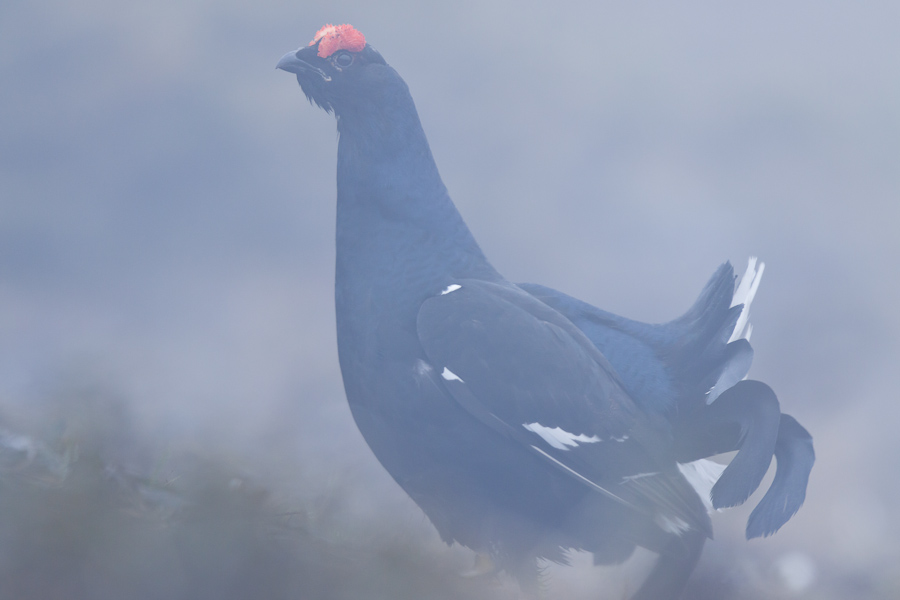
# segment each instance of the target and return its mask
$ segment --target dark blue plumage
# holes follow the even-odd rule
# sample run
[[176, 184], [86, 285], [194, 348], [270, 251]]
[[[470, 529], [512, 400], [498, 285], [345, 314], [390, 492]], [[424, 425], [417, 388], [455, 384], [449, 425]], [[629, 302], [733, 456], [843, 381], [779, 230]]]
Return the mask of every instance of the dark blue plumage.
[[[811, 435], [790, 416], [780, 414], [778, 401], [771, 389], [759, 382], [736, 383], [745, 377], [752, 360], [752, 349], [747, 339], [730, 340], [743, 305], [731, 306], [734, 294], [734, 271], [727, 262], [716, 271], [693, 306], [681, 317], [666, 324], [646, 324], [608, 313], [550, 288], [534, 284], [519, 285], [566, 316], [584, 332], [615, 368], [625, 388], [641, 409], [663, 414], [675, 427], [679, 462], [687, 462], [728, 451], [741, 450], [712, 488], [712, 507], [723, 508], [741, 504], [758, 486], [774, 453], [777, 460], [776, 477], [769, 491], [751, 515], [747, 528], [747, 539], [773, 534], [801, 507], [814, 458]], [[703, 442], [703, 438], [713, 421], [720, 440]]]
[[440, 178], [406, 84], [356, 30], [348, 25], [322, 28], [310, 45], [285, 55], [277, 67], [295, 73], [306, 96], [338, 119], [336, 307], [339, 356], [348, 402], [357, 425], [379, 461], [428, 516], [446, 542], [456, 541], [485, 554], [526, 583], [535, 579], [535, 558], [564, 561], [566, 548], [590, 550], [598, 563], [620, 562], [638, 545], [659, 553], [661, 558], [634, 598], [661, 600], [678, 597], [712, 528], [694, 476], [703, 470], [687, 463], [722, 452], [739, 451], [712, 490], [713, 506], [741, 503], [757, 487], [773, 456], [779, 461], [774, 483], [752, 516], [747, 535], [765, 535], [777, 529], [800, 507], [813, 457], [810, 437], [793, 419], [780, 413], [777, 397], [762, 383], [742, 381], [753, 355], [748, 342], [740, 338], [744, 312], [734, 302], [734, 276], [729, 264], [719, 268], [695, 305], [682, 317], [664, 325], [647, 325], [612, 315], [547, 287], [507, 282], [488, 262], [452, 202]]
[[735, 352], [729, 348], [749, 348], [746, 339], [728, 343], [742, 306], [731, 306], [734, 289], [734, 270], [726, 263], [718, 269], [693, 306], [681, 317], [665, 324], [648, 324], [635, 321], [604, 311], [555, 290], [535, 284], [520, 284], [522, 288], [565, 315], [582, 330], [610, 361], [622, 378], [629, 393], [642, 408], [667, 415], [706, 399], [706, 394], [713, 386]]

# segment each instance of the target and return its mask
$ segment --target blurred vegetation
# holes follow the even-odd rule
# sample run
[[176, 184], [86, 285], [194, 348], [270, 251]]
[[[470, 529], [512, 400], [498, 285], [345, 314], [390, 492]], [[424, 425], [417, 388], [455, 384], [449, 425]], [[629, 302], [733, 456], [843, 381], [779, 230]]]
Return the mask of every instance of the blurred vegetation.
[[[358, 537], [346, 535], [347, 523], [340, 524], [340, 488], [333, 485], [305, 494], [302, 501], [279, 499], [276, 490], [267, 489], [224, 459], [149, 447], [147, 440], [128, 439], [128, 416], [124, 401], [97, 390], [79, 390], [64, 400], [49, 402], [43, 415], [30, 415], [30, 428], [54, 435], [43, 440], [16, 430], [0, 417], [0, 585], [0, 598], [22, 600], [132, 599], [365, 598], [470, 598], [483, 583], [459, 578], [454, 564], [446, 565], [404, 535], [383, 524], [380, 532], [364, 531], [372, 526], [360, 525]], [[117, 446], [125, 453], [143, 445], [152, 454], [163, 457], [144, 475], [117, 463], [112, 455]]]
[[[502, 575], [468, 579], [459, 575], [470, 567], [471, 554], [447, 549], [438, 539], [391, 517], [364, 519], [346, 507], [353, 483], [337, 474], [331, 481], [308, 481], [298, 495], [296, 483], [305, 479], [301, 471], [293, 481], [267, 484], [232, 457], [206, 455], [194, 443], [188, 451], [168, 441], [148, 439], [135, 428], [125, 399], [101, 387], [86, 386], [54, 392], [24, 411], [0, 410], [0, 600], [215, 599], [284, 598], [322, 600], [486, 599], [507, 600], [521, 597], [515, 585]], [[886, 572], [879, 580], [838, 570], [810, 575], [819, 582], [792, 586], [786, 564], [752, 551], [748, 545], [711, 541], [684, 597], [696, 600], [748, 600], [752, 598], [897, 598], [896, 578]], [[633, 587], [621, 580], [619, 568], [593, 568], [582, 563], [574, 568], [547, 567], [542, 594], [545, 598], [624, 598]], [[799, 557], [801, 575], [807, 558]]]

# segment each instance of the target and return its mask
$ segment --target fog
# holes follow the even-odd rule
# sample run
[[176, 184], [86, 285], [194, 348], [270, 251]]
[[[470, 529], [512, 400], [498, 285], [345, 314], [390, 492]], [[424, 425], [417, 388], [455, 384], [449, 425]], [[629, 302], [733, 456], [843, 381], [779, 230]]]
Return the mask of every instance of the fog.
[[[760, 491], [745, 506], [712, 515], [717, 538], [708, 544], [689, 589], [695, 598], [895, 598], [898, 593], [898, 417], [895, 389], [900, 357], [900, 69], [899, 6], [890, 2], [759, 2], [741, 7], [714, 3], [482, 2], [131, 2], [51, 0], [0, 5], [0, 435], [16, 462], [0, 455], [0, 598], [208, 597], [401, 598], [515, 597], [510, 581], [470, 581], [456, 575], [472, 565], [468, 550], [445, 547], [420, 511], [380, 467], [353, 424], [343, 393], [335, 345], [333, 287], [336, 131], [333, 118], [307, 103], [293, 76], [273, 68], [281, 55], [307, 42], [324, 23], [353, 23], [408, 82], [449, 193], [494, 265], [511, 280], [548, 284], [615, 313], [650, 322], [666, 321], [685, 311], [719, 263], [759, 256], [767, 268], [752, 313], [755, 360], [750, 376], [773, 386], [783, 406], [814, 435], [817, 458], [803, 509], [774, 537], [745, 543], [742, 530]], [[546, 584], [551, 597], [623, 597], [623, 569], [593, 569], [576, 556], [574, 569], [550, 568]]]

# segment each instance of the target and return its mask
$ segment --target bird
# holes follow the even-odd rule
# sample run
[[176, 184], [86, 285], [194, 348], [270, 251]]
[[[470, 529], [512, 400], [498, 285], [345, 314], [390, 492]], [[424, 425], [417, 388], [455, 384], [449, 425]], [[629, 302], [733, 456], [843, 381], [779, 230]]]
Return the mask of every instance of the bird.
[[[740, 504], [759, 486], [774, 456], [777, 465], [774, 480], [747, 522], [747, 537], [767, 536], [779, 529], [802, 506], [814, 457], [811, 435], [794, 418], [782, 413], [775, 393], [765, 383], [745, 379], [752, 360], [747, 313], [765, 266], [752, 258], [739, 285], [729, 263], [720, 266], [686, 314], [665, 324], [645, 324], [608, 313], [549, 287], [508, 281], [489, 262], [450, 197], [437, 168], [407, 84], [354, 26], [327, 24], [307, 44], [282, 56], [276, 67], [294, 74], [307, 100], [335, 116], [338, 129], [335, 291], [338, 354], [346, 397], [356, 425], [378, 461], [427, 516], [445, 543], [459, 543], [488, 558], [489, 570], [509, 572], [527, 590], [537, 585], [540, 559], [565, 563], [571, 550], [592, 552], [596, 564], [618, 564], [640, 546], [660, 555], [650, 573], [632, 597], [637, 600], [678, 599], [712, 531], [709, 510]], [[738, 451], [727, 467], [706, 459], [730, 451]]]

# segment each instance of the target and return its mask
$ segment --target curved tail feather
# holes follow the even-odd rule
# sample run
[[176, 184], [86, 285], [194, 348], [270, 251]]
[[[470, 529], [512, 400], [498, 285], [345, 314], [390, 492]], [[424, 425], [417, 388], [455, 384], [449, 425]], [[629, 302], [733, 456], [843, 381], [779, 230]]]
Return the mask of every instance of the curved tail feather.
[[774, 453], [777, 464], [774, 480], [763, 498], [750, 514], [746, 530], [746, 538], [764, 537], [773, 534], [791, 518], [804, 503], [809, 476], [815, 460], [815, 454], [811, 435], [790, 415], [782, 414]]
[[746, 532], [748, 538], [771, 535], [790, 519], [803, 503], [809, 475], [815, 459], [811, 435], [790, 416], [781, 414], [777, 397], [765, 383], [744, 381], [753, 359], [753, 350], [748, 340], [752, 331], [749, 321], [749, 309], [758, 289], [766, 265], [752, 256], [738, 286], [732, 265], [724, 262], [707, 282], [695, 303], [680, 317], [664, 324], [647, 324], [617, 316], [544, 286], [523, 283], [521, 287], [571, 320], [609, 360], [637, 405], [643, 410], [664, 415], [672, 425], [676, 440], [676, 460], [684, 463], [737, 449], [738, 453], [712, 488], [711, 503], [716, 508], [739, 505], [759, 486], [774, 456], [777, 464], [775, 478], [760, 503], [750, 515]]

